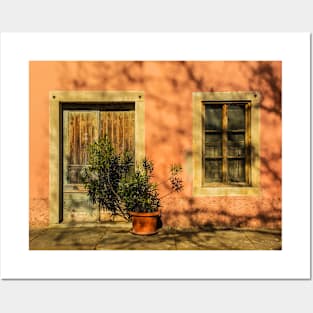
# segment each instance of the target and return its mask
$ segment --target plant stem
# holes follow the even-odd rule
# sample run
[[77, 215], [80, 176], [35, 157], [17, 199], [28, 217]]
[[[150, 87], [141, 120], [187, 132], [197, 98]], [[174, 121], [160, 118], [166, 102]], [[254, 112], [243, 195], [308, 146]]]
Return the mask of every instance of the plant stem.
[[98, 212], [99, 210], [98, 219], [99, 224], [101, 221], [101, 213], [100, 202], [98, 205]]
[[160, 197], [160, 199], [162, 199], [167, 196], [174, 192], [175, 191], [170, 191], [170, 192]]

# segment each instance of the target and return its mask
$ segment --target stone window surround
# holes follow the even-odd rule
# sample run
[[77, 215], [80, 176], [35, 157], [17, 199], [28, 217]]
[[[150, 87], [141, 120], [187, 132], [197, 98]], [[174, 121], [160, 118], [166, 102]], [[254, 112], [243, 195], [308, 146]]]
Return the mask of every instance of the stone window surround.
[[[260, 148], [260, 114], [259, 109], [261, 98], [260, 92], [255, 91], [240, 91], [236, 92], [194, 92], [192, 96], [193, 114], [192, 146], [193, 150], [192, 156], [193, 176], [193, 181], [192, 196], [223, 196], [258, 195], [260, 191], [260, 160], [259, 156]], [[215, 187], [209, 186], [204, 186], [203, 179], [204, 174], [202, 157], [203, 159], [204, 121], [204, 101], [249, 101], [251, 105], [251, 144], [253, 147], [251, 154], [251, 184], [248, 186], [230, 186], [228, 185]]]

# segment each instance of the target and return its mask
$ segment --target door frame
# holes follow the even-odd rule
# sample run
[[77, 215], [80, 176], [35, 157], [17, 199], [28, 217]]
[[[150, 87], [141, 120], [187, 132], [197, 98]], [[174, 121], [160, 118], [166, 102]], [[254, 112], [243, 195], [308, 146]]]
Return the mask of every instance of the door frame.
[[49, 95], [50, 109], [49, 116], [50, 114], [49, 135], [50, 139], [49, 152], [49, 225], [62, 223], [63, 205], [63, 189], [62, 182], [63, 160], [62, 156], [63, 142], [63, 120], [62, 115], [64, 103], [67, 107], [72, 104], [76, 108], [87, 104], [92, 106], [92, 104], [98, 105], [102, 103], [115, 103], [119, 104], [123, 102], [132, 102], [135, 106], [135, 161], [138, 162], [145, 157], [145, 122], [144, 95], [144, 91], [51, 91]]

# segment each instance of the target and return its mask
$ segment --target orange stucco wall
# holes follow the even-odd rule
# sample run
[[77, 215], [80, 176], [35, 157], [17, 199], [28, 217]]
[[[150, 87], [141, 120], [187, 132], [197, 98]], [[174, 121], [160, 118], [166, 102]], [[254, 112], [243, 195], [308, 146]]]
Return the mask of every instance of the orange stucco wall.
[[[166, 192], [166, 181], [170, 164], [180, 162], [183, 166], [184, 191], [180, 194], [162, 199], [162, 220], [164, 225], [186, 227], [211, 224], [256, 227], [264, 227], [277, 228], [281, 227], [281, 79], [281, 62], [147, 62], [42, 62], [32, 61], [30, 65], [30, 226], [37, 227], [49, 225], [49, 90], [139, 90], [145, 92], [145, 111], [146, 155], [155, 162], [155, 179], [159, 184], [161, 195]], [[192, 176], [188, 168], [188, 159], [192, 152], [192, 92], [207, 91], [250, 91], [257, 90], [262, 94], [260, 129], [260, 147], [261, 169], [260, 173], [261, 191], [260, 196], [204, 197], [192, 197]]]

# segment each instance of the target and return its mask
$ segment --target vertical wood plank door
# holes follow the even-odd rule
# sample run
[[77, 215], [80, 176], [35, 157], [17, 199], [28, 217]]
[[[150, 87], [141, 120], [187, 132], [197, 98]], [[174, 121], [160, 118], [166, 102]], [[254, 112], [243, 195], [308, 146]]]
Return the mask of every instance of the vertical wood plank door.
[[63, 222], [67, 223], [86, 222], [94, 222], [107, 219], [111, 214], [104, 209], [99, 212], [98, 206], [91, 203], [85, 189], [80, 175], [82, 168], [88, 164], [88, 156], [87, 151], [90, 144], [107, 135], [111, 141], [116, 152], [120, 153], [126, 150], [132, 152], [135, 156], [134, 143], [134, 110], [115, 110], [102, 108], [95, 110], [81, 110], [63, 109], [63, 171], [62, 175], [63, 185]]

